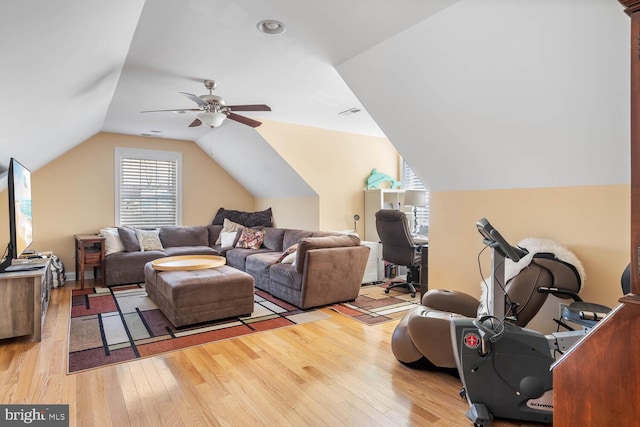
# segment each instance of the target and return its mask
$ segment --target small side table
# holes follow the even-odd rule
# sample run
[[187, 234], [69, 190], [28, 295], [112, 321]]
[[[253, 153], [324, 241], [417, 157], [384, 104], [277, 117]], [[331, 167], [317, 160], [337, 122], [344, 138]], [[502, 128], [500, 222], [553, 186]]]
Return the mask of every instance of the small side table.
[[105, 238], [98, 235], [88, 234], [80, 234], [75, 235], [76, 247], [76, 281], [79, 277], [81, 287], [83, 290], [84, 286], [85, 267], [94, 267], [94, 277], [98, 279], [97, 271], [100, 270], [100, 284], [104, 286], [104, 270], [105, 248]]

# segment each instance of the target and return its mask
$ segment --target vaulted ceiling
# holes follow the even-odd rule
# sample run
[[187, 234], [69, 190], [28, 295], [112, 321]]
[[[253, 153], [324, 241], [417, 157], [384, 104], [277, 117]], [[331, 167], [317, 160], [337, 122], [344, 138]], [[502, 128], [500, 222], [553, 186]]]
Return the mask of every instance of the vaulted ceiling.
[[[336, 71], [336, 65], [452, 4], [456, 0], [418, 1], [351, 0], [347, 1], [302, 2], [287, 0], [152, 0], [115, 0], [106, 2], [94, 0], [28, 1], [4, 3], [0, 15], [0, 50], [2, 57], [0, 116], [0, 164], [5, 170], [10, 157], [16, 157], [35, 170], [100, 131], [196, 141], [206, 137], [212, 130], [204, 126], [189, 128], [196, 114], [154, 113], [140, 114], [143, 110], [192, 108], [197, 105], [179, 93], [206, 94], [203, 79], [214, 79], [219, 84], [215, 92], [230, 104], [268, 104], [273, 111], [242, 114], [247, 116], [369, 135], [384, 135]], [[245, 137], [260, 142], [257, 132], [247, 133], [241, 124], [228, 120], [217, 130], [222, 138]], [[266, 19], [280, 20], [288, 27], [282, 35], [269, 35], [258, 31], [257, 23]], [[362, 112], [345, 117], [338, 113], [356, 107]]]
[[[272, 112], [246, 112], [249, 117], [389, 138], [429, 187], [435, 190], [452, 190], [621, 183], [628, 181], [628, 21], [614, 0], [362, 0], [307, 2], [288, 0], [114, 0], [4, 1], [0, 15], [0, 51], [2, 58], [0, 86], [0, 167], [7, 168], [9, 157], [16, 157], [35, 170], [101, 131], [194, 141], [204, 146], [212, 131], [204, 126], [189, 128], [194, 113], [139, 113], [144, 110], [193, 108], [196, 104], [178, 92], [205, 94], [204, 78], [218, 81], [215, 93], [231, 104], [269, 104]], [[256, 147], [264, 142], [257, 132], [229, 119], [212, 135], [222, 139], [244, 138], [246, 147]], [[258, 21], [275, 18], [288, 26], [282, 35], [267, 35], [256, 30]], [[236, 177], [257, 195], [269, 196], [249, 177]], [[278, 155], [264, 148], [262, 155], [279, 163]], [[232, 168], [228, 158], [218, 157], [217, 162]], [[362, 110], [354, 115], [338, 114], [353, 108]], [[219, 156], [234, 156], [222, 149]]]

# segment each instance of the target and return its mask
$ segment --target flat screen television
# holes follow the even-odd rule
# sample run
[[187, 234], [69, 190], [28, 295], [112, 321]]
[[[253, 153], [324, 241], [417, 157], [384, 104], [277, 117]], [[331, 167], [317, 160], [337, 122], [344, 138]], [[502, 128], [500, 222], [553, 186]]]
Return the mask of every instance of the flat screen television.
[[11, 265], [13, 259], [19, 257], [32, 244], [32, 210], [31, 187], [31, 175], [30, 170], [13, 158], [11, 158], [8, 173], [8, 184], [7, 188], [9, 203], [9, 218], [10, 238], [4, 260], [0, 264], [0, 272], [4, 270]]

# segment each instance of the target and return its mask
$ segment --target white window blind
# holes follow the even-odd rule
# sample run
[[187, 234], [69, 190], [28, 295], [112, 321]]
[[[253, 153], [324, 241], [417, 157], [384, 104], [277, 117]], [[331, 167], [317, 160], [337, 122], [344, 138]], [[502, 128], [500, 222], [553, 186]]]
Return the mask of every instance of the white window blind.
[[403, 160], [402, 175], [403, 188], [406, 190], [424, 190], [428, 192], [426, 196], [427, 200], [425, 207], [417, 207], [416, 212], [418, 227], [428, 227], [429, 221], [429, 193], [423, 183], [413, 171], [406, 161]]
[[121, 226], [144, 227], [155, 227], [177, 225], [181, 222], [180, 179], [181, 153], [145, 150], [120, 149], [116, 148], [116, 189], [117, 194], [116, 223]]

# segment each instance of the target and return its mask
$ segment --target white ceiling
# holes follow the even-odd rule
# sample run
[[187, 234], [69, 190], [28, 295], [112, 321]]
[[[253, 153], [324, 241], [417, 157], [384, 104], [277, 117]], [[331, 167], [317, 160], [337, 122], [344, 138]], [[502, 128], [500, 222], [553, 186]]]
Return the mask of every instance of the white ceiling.
[[[101, 131], [138, 135], [143, 134], [194, 141], [258, 197], [279, 197], [265, 192], [285, 189], [292, 194], [312, 192], [300, 179], [297, 183], [274, 150], [261, 149], [266, 170], [284, 171], [279, 182], [288, 182], [287, 188], [234, 173], [230, 150], [209, 150], [210, 128], [187, 128], [194, 116], [169, 113], [139, 113], [151, 109], [192, 108], [195, 104], [177, 92], [205, 94], [204, 78], [218, 81], [216, 92], [230, 104], [269, 104], [274, 111], [245, 113], [251, 117], [369, 135], [386, 135], [432, 191], [628, 183], [629, 76], [628, 47], [629, 20], [617, 2], [606, 0], [331, 0], [313, 2], [297, 0], [27, 0], [3, 2], [0, 17], [0, 171], [15, 157], [34, 171]], [[219, 141], [245, 137], [244, 150], [254, 150], [265, 141], [253, 130], [228, 119], [216, 132]], [[258, 32], [255, 25], [264, 18], [286, 22], [287, 32], [272, 37]], [[337, 113], [357, 106], [364, 111], [346, 117]]]
[[[0, 170], [6, 170], [10, 157], [15, 157], [34, 171], [100, 131], [197, 141], [211, 131], [203, 126], [189, 129], [194, 114], [156, 113], [140, 114], [142, 110], [192, 108], [196, 105], [178, 92], [183, 91], [199, 95], [207, 93], [202, 80], [211, 78], [219, 83], [216, 93], [230, 104], [269, 104], [273, 112], [246, 113], [247, 116], [369, 135], [382, 135], [382, 132], [338, 74], [334, 66], [453, 4], [458, 0], [325, 0], [321, 2], [286, 0], [108, 0], [27, 0], [3, 2], [0, 18], [0, 51], [2, 55], [2, 78], [0, 82]], [[271, 36], [259, 32], [255, 26], [263, 19], [277, 19], [288, 25], [285, 34]], [[337, 113], [354, 107], [364, 111], [345, 117]], [[238, 127], [242, 125], [227, 119], [222, 128]], [[250, 191], [261, 192], [248, 183]], [[218, 153], [217, 161], [225, 163]]]
[[[214, 93], [224, 98], [228, 104], [268, 104], [273, 110], [268, 113], [247, 113], [248, 116], [343, 131], [380, 136], [382, 132], [366, 111], [346, 117], [337, 114], [350, 108], [363, 107], [338, 74], [334, 66], [435, 13], [454, 2], [450, 0], [425, 1], [417, 0], [327, 0], [320, 2], [284, 0], [190, 0], [186, 1], [154, 0], [145, 3], [120, 79], [105, 121], [104, 129], [113, 132], [133, 134], [147, 133], [151, 130], [161, 130], [163, 137], [194, 140], [206, 133], [206, 129], [186, 127], [194, 118], [170, 113], [138, 113], [143, 110], [193, 108], [196, 104], [177, 92], [181, 91], [199, 95], [208, 93], [202, 83], [204, 79], [217, 80], [218, 86]], [[256, 25], [262, 19], [276, 19], [287, 24], [287, 32], [276, 36], [258, 32]], [[235, 122], [224, 126], [237, 126]]]

